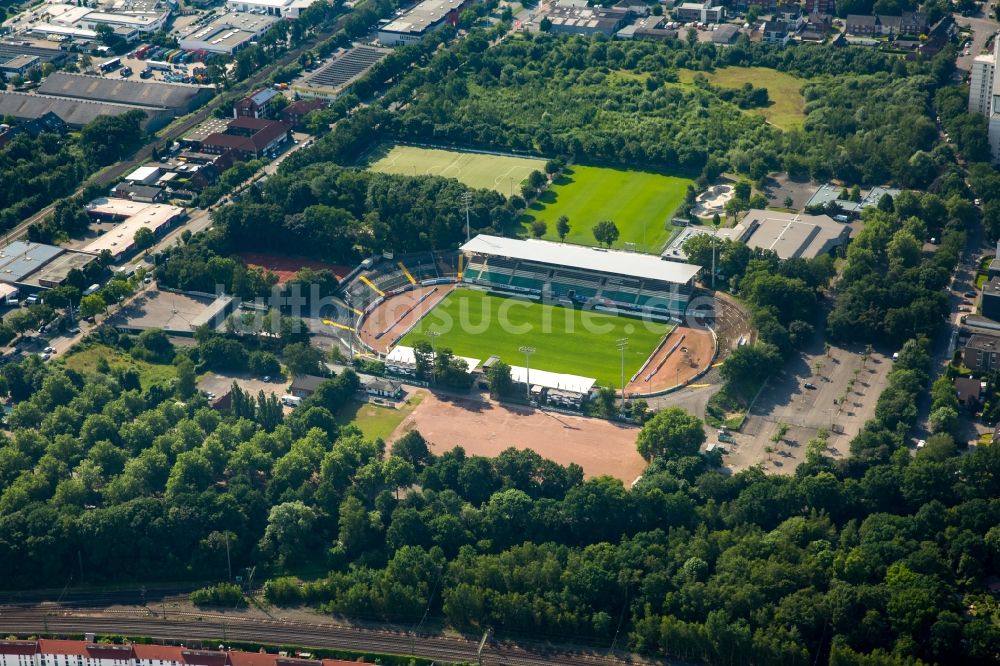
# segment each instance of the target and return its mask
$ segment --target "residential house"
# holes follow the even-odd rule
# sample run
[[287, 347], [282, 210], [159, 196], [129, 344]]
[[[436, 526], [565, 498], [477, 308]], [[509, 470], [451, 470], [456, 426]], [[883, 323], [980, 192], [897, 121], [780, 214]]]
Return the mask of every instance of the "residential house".
[[927, 15], [923, 12], [903, 11], [900, 18], [900, 34], [909, 35], [915, 35], [927, 34], [929, 23]]
[[875, 36], [880, 34], [880, 30], [878, 17], [874, 15], [867, 15], [849, 14], [845, 21], [847, 34], [859, 36]]
[[959, 403], [973, 411], [979, 407], [981, 400], [981, 394], [984, 387], [984, 383], [981, 379], [972, 377], [959, 377], [954, 380], [953, 384]]
[[801, 29], [800, 36], [803, 41], [823, 41], [833, 28], [832, 19], [829, 15], [813, 13], [809, 15]]
[[764, 22], [761, 27], [762, 40], [767, 43], [778, 43], [784, 45], [788, 43], [790, 36], [787, 24], [782, 20], [776, 20], [772, 19]]
[[973, 334], [967, 341], [963, 350], [963, 362], [965, 366], [978, 373], [987, 372], [998, 368], [1000, 348], [1000, 337], [984, 334]]
[[304, 399], [312, 395], [318, 388], [322, 384], [328, 380], [328, 378], [314, 375], [296, 375], [293, 380], [289, 388], [289, 394]]
[[369, 396], [379, 398], [387, 398], [393, 400], [397, 400], [404, 396], [404, 391], [402, 385], [398, 382], [376, 377], [368, 377], [362, 378], [362, 391]]

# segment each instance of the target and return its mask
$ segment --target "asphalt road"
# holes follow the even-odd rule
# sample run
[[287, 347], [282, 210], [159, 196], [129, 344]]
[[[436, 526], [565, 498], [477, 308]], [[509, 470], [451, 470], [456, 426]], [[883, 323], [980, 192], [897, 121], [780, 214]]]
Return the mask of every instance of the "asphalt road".
[[[20, 609], [5, 607], [0, 609], [0, 634], [78, 634], [87, 632], [144, 637], [168, 641], [187, 640], [230, 641], [338, 649], [389, 654], [402, 654], [449, 662], [477, 662], [477, 640], [458, 637], [417, 635], [396, 631], [329, 624], [306, 624], [272, 620], [226, 617], [221, 615], [168, 612], [166, 619], [150, 610], [143, 616], [134, 614], [142, 611], [104, 611]], [[572, 666], [597, 666], [605, 664], [667, 664], [681, 666], [679, 662], [649, 661], [624, 653], [609, 655], [607, 650], [588, 652], [541, 646], [522, 647], [508, 643], [488, 642], [483, 652], [481, 664], [504, 664], [512, 666], [542, 666], [553, 664]]]

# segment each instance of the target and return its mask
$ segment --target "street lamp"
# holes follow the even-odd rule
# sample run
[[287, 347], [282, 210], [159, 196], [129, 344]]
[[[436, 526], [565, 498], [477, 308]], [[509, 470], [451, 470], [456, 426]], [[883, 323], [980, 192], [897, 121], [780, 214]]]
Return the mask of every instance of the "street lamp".
[[621, 355], [621, 381], [622, 401], [624, 407], [625, 401], [624, 367], [624, 358], [625, 350], [628, 345], [628, 337], [624, 337], [616, 340], [616, 345]]
[[525, 346], [520, 346], [519, 351], [525, 354], [526, 366], [526, 376], [525, 380], [526, 386], [526, 396], [529, 403], [531, 399], [530, 392], [531, 385], [530, 384], [530, 355], [536, 351], [535, 347]]

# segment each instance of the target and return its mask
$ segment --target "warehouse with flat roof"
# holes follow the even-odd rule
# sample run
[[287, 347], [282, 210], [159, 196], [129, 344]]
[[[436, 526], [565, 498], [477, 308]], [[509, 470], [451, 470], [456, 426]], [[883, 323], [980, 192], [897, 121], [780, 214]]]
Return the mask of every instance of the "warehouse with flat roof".
[[753, 209], [749, 211], [740, 223], [732, 228], [719, 230], [718, 236], [742, 242], [753, 248], [772, 250], [782, 259], [799, 258], [810, 259], [832, 251], [839, 246], [846, 245], [850, 236], [851, 228], [825, 215], [794, 214], [785, 212]]
[[152, 203], [150, 204], [115, 198], [101, 198], [93, 201], [87, 206], [88, 215], [97, 219], [120, 221], [117, 225], [83, 247], [81, 251], [99, 255], [105, 250], [109, 251], [115, 261], [119, 261], [136, 250], [134, 239], [136, 232], [143, 228], [148, 229], [157, 237], [162, 236], [171, 226], [186, 217], [185, 209], [176, 206]]
[[424, 0], [406, 13], [378, 29], [378, 41], [385, 46], [400, 46], [420, 41], [425, 35], [441, 27], [450, 21], [456, 25], [458, 12], [464, 4], [463, 0]]
[[130, 105], [53, 96], [5, 91], [0, 91], [0, 117], [8, 115], [21, 122], [35, 120], [44, 116], [51, 111], [72, 128], [79, 129], [101, 116], [118, 116], [133, 110], [143, 111], [147, 116], [142, 124], [143, 129], [153, 130], [169, 122], [174, 114], [168, 110], [138, 107]]
[[190, 112], [204, 104], [214, 96], [214, 88], [206, 86], [113, 78], [69, 73], [58, 71], [49, 75], [38, 88], [38, 94], [69, 98], [128, 105], [142, 108], [163, 109], [178, 115]]
[[279, 18], [274, 16], [237, 12], [228, 12], [204, 25], [196, 25], [183, 32], [177, 42], [181, 49], [192, 51], [198, 50], [221, 54], [233, 54], [247, 47], [267, 31]]

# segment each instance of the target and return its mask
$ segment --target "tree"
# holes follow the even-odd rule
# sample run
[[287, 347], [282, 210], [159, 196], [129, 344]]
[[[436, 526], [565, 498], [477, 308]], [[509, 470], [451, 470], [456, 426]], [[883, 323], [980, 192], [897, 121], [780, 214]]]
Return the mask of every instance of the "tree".
[[489, 385], [491, 395], [501, 398], [509, 396], [513, 388], [513, 382], [511, 376], [511, 369], [508, 364], [498, 361], [486, 373]]
[[105, 312], [106, 308], [106, 304], [103, 298], [100, 294], [92, 294], [81, 299], [79, 311], [81, 316], [85, 318], [94, 316], [101, 313]]
[[270, 510], [266, 527], [261, 543], [262, 550], [275, 553], [287, 564], [293, 564], [308, 558], [310, 546], [315, 537], [314, 527], [318, 517], [316, 511], [299, 500], [274, 505]]
[[564, 241], [570, 230], [569, 218], [562, 214], [557, 221], [556, 230], [561, 242]]
[[700, 446], [704, 443], [706, 436], [700, 419], [677, 407], [670, 407], [658, 413], [644, 425], [637, 438], [637, 450], [647, 461], [660, 457], [677, 457], [697, 455]]
[[425, 465], [431, 462], [433, 458], [426, 441], [417, 430], [411, 430], [393, 444], [391, 448], [391, 454], [408, 462], [419, 472]]
[[197, 382], [196, 374], [194, 364], [188, 356], [181, 356], [178, 360], [176, 365], [177, 377], [177, 383], [176, 388], [178, 397], [185, 400], [193, 396], [196, 390]]
[[137, 251], [142, 251], [154, 246], [156, 239], [154, 233], [149, 228], [143, 227], [135, 231], [133, 242]]
[[285, 362], [290, 372], [295, 375], [306, 374], [323, 374], [322, 364], [323, 358], [322, 352], [306, 342], [288, 344], [283, 351]]
[[596, 240], [601, 244], [606, 245], [609, 249], [612, 244], [618, 240], [620, 232], [614, 222], [609, 220], [603, 220], [594, 225], [592, 232]]
[[552, 25], [551, 21], [546, 15], [539, 24], [539, 28], [541, 32], [550, 32]]
[[545, 221], [540, 219], [536, 219], [531, 222], [531, 232], [535, 238], [540, 238], [545, 235], [547, 229], [547, 225]]
[[724, 362], [720, 372], [725, 380], [732, 383], [742, 390], [753, 390], [781, 365], [781, 356], [779, 350], [773, 344], [759, 342], [752, 345], [745, 345], [736, 348]]

